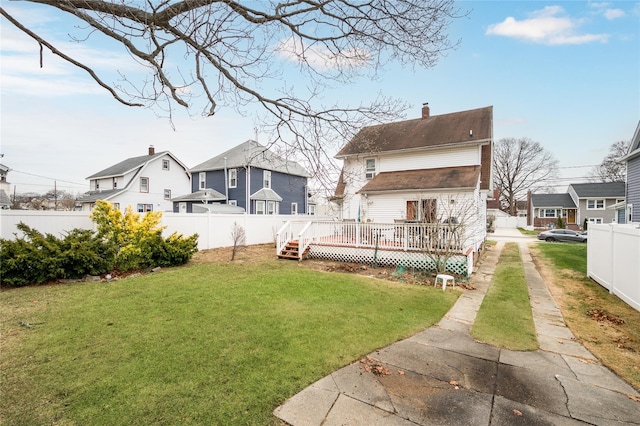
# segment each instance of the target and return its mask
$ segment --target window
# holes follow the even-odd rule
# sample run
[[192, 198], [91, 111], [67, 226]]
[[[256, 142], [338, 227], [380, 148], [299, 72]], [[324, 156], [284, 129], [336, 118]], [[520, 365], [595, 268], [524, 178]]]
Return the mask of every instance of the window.
[[167, 200], [171, 200], [171, 189], [164, 189], [164, 199]]
[[116, 210], [120, 210], [120, 203], [113, 203], [113, 208]]
[[113, 189], [117, 189], [117, 179], [115, 176], [112, 180]]
[[376, 163], [375, 159], [366, 159], [365, 162], [365, 175], [366, 179], [372, 179], [375, 177], [376, 169]]
[[256, 201], [256, 209], [255, 213], [258, 214], [262, 215], [265, 214], [265, 201], [261, 200], [257, 200], [259, 201]]
[[293, 215], [297, 215], [298, 213], [298, 204], [294, 202], [292, 202], [291, 205], [291, 214]]
[[140, 213], [149, 212], [153, 211], [153, 205], [151, 204], [137, 204], [137, 211]]
[[605, 208], [605, 203], [604, 199], [590, 199], [588, 200], [587, 201], [587, 210], [601, 210]]
[[206, 189], [206, 172], [200, 172], [199, 175], [199, 190]]
[[627, 204], [627, 223], [631, 223], [633, 222], [632, 217], [633, 219], [633, 204]]
[[100, 190], [100, 184], [98, 180], [96, 180], [95, 183], [95, 189], [96, 191]]
[[267, 214], [272, 215], [277, 214], [277, 203], [274, 201], [268, 201], [267, 204]]
[[602, 218], [588, 218], [588, 222], [591, 224], [601, 224], [603, 223]]
[[556, 218], [557, 216], [557, 210], [555, 209], [540, 209], [540, 212], [539, 217], [544, 218]]
[[162, 170], [168, 171], [170, 168], [170, 161], [167, 159], [163, 159], [162, 162]]
[[228, 187], [231, 188], [236, 188], [237, 186], [237, 169], [229, 169], [228, 174]]
[[309, 215], [316, 215], [316, 205], [314, 204], [309, 204], [308, 207], [309, 211], [308, 212]]
[[237, 200], [228, 200], [228, 204], [232, 206], [237, 206]]
[[145, 177], [141, 177], [140, 180], [140, 192], [148, 193], [149, 191], [149, 178]]
[[263, 187], [266, 188], [271, 188], [271, 171], [266, 170], [264, 171], [263, 172]]

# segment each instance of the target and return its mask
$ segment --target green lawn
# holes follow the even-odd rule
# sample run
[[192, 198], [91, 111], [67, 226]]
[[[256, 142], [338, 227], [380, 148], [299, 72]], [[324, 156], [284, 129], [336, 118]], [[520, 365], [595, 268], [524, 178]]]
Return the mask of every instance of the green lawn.
[[503, 249], [491, 283], [484, 298], [471, 331], [472, 336], [478, 340], [492, 345], [513, 350], [536, 350], [538, 346], [529, 297], [520, 251], [517, 243], [507, 243]]
[[425, 328], [440, 320], [456, 300], [459, 292], [443, 292], [430, 287], [394, 283], [351, 275], [318, 272], [299, 267], [295, 262], [271, 261], [260, 264], [195, 264], [117, 282], [29, 287], [0, 292], [2, 351], [0, 357], [1, 391], [0, 424], [65, 424], [120, 425], [143, 424], [275, 424], [271, 411], [279, 404], [318, 379], [365, 354]]

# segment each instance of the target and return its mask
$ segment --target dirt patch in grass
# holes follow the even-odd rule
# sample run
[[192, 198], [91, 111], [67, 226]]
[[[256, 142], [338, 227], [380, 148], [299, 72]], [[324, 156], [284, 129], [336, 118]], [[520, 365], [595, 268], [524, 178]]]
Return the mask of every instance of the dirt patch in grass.
[[640, 391], [640, 313], [598, 284], [584, 275], [570, 270], [557, 269], [534, 248], [531, 251], [538, 270], [559, 307], [568, 326], [579, 341], [605, 365], [622, 377], [636, 389]]
[[[373, 266], [369, 265], [317, 259], [306, 259], [302, 262], [286, 259], [279, 259], [276, 254], [276, 250], [273, 244], [263, 244], [244, 247], [236, 253], [236, 258], [233, 263], [244, 264], [257, 264], [268, 261], [291, 262], [296, 263], [301, 267], [319, 271], [355, 274], [369, 277], [420, 285], [433, 285], [435, 275], [411, 270], [398, 271], [393, 267]], [[225, 247], [200, 251], [192, 257], [191, 262], [197, 263], [216, 262], [231, 263], [232, 247]]]

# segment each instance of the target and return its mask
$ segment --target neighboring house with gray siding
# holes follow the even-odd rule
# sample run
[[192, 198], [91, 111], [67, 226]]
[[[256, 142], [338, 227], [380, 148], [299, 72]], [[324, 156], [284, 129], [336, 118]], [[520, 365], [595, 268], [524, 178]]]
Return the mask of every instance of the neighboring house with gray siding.
[[528, 225], [537, 229], [546, 228], [552, 228], [556, 226], [558, 218], [561, 217], [566, 227], [575, 230], [579, 229], [579, 225], [577, 222], [577, 207], [571, 196], [567, 193], [559, 194], [530, 194], [530, 203], [531, 213], [528, 217]]
[[626, 222], [640, 223], [640, 120], [632, 138], [628, 154], [621, 160], [626, 161], [627, 167], [626, 203]]
[[616, 204], [623, 203], [625, 199], [625, 182], [608, 182], [606, 183], [586, 183], [570, 184], [567, 191], [577, 207], [577, 212], [576, 223], [583, 227], [585, 220], [590, 224], [597, 224], [617, 222], [618, 220], [616, 210], [611, 208]]

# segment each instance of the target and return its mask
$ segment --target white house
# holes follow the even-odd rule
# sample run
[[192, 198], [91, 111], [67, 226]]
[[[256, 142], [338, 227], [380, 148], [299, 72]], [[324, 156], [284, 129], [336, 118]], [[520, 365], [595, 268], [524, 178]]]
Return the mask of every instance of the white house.
[[90, 192], [78, 200], [84, 212], [92, 210], [97, 200], [107, 200], [122, 211], [128, 206], [141, 213], [149, 211], [172, 211], [173, 205], [171, 198], [191, 193], [191, 176], [186, 166], [168, 151], [156, 153], [154, 147], [150, 146], [147, 155], [129, 158], [88, 177], [90, 184]]
[[339, 219], [365, 222], [388, 223], [407, 221], [438, 223], [453, 220], [466, 223], [468, 229], [473, 229], [473, 240], [483, 241], [486, 236], [486, 199], [492, 188], [492, 170], [493, 106], [471, 110], [431, 116], [429, 106], [424, 104], [421, 118], [367, 127], [363, 129], [337, 153], [336, 158], [343, 160], [343, 169], [333, 199], [338, 205]]

